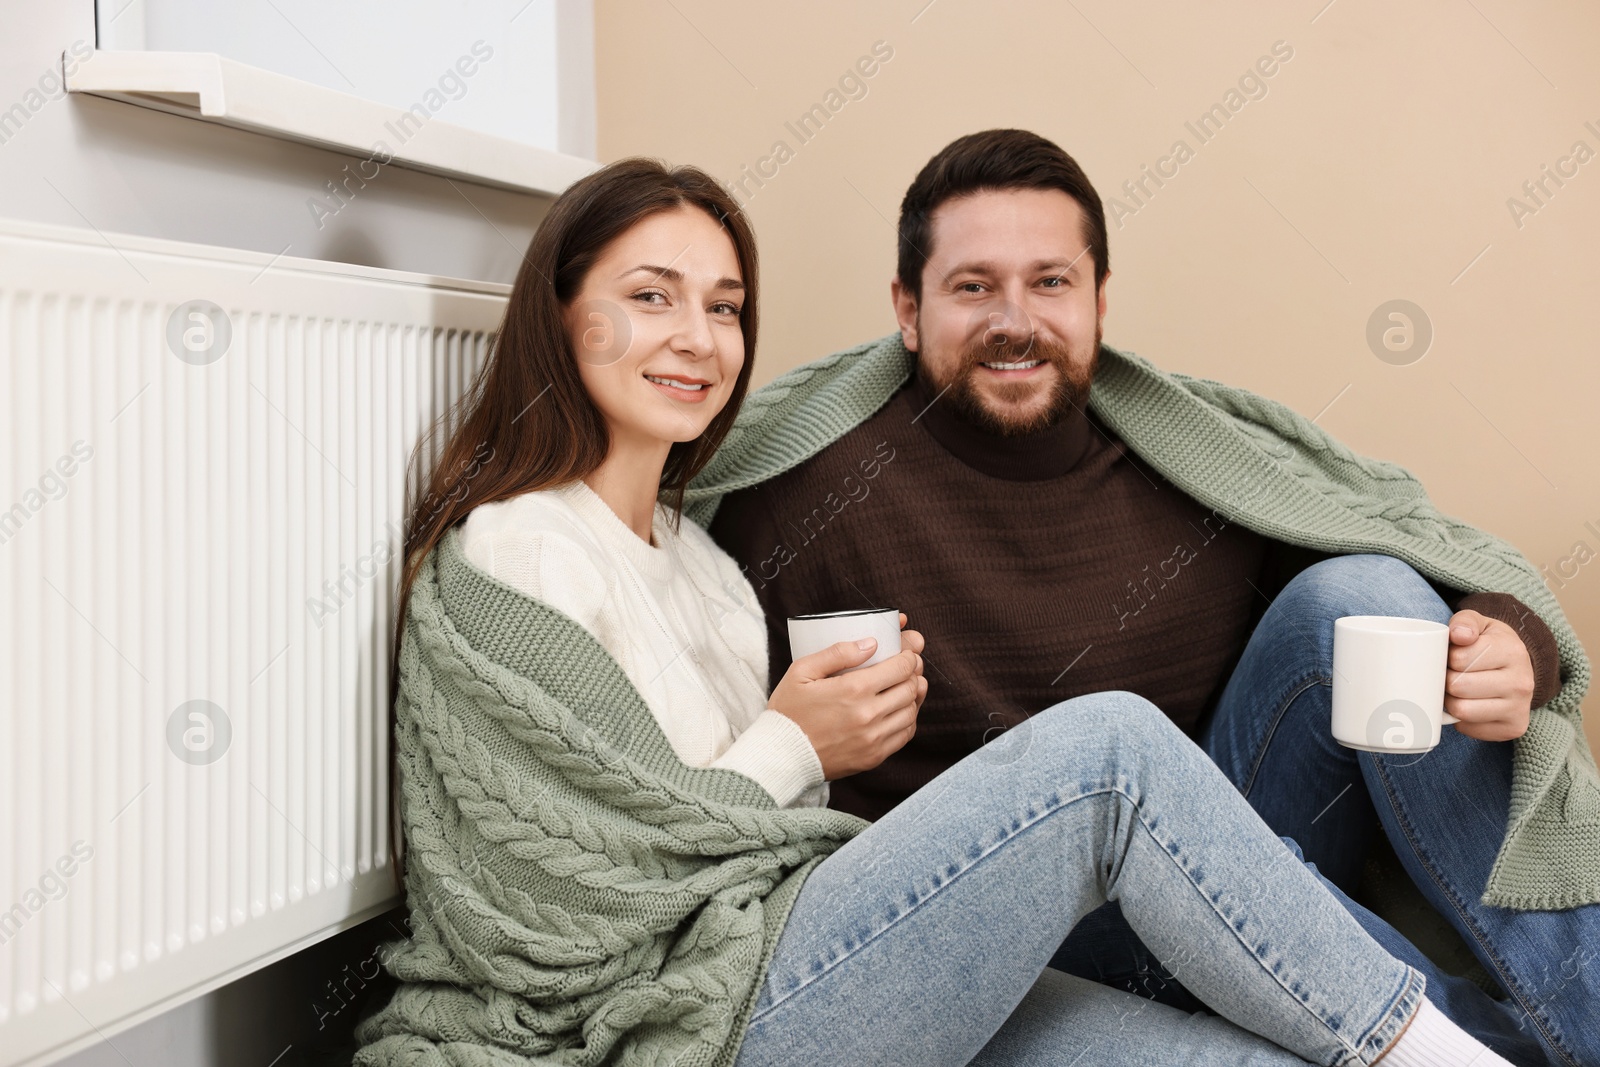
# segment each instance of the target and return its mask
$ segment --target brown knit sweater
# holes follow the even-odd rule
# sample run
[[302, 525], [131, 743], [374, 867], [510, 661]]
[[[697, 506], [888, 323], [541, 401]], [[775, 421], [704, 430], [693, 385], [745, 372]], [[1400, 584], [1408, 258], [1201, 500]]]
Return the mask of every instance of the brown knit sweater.
[[[1149, 698], [1192, 736], [1213, 709], [1255, 626], [1274, 597], [1300, 569], [1331, 555], [1263, 537], [1202, 507], [1146, 464], [1092, 414], [1077, 410], [1056, 426], [1028, 437], [998, 438], [962, 422], [916, 377], [881, 410], [816, 456], [781, 476], [724, 498], [710, 529], [714, 539], [739, 561], [765, 609], [770, 637], [771, 682], [775, 685], [789, 666], [786, 620], [791, 615], [871, 606], [899, 608], [926, 637], [929, 690], [913, 740], [875, 769], [832, 782], [830, 806], [874, 821], [984, 742], [1047, 707], [1074, 696], [1117, 688]], [[1534, 662], [1537, 707], [1560, 689], [1556, 641], [1540, 618], [1507, 593], [1463, 593], [1431, 583], [1453, 610], [1471, 608], [1518, 628]]]

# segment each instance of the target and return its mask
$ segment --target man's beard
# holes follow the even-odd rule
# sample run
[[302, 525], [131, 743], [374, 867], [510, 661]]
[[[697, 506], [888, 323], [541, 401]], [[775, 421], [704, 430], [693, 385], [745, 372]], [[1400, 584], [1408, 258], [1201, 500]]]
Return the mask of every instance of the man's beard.
[[[1034, 433], [1058, 424], [1070, 410], [1084, 408], [1098, 365], [1102, 328], [1097, 324], [1093, 348], [1086, 360], [1074, 360], [1068, 345], [1038, 337], [987, 345], [980, 336], [962, 352], [954, 378], [946, 385], [935, 383], [936, 387], [945, 388], [944, 399], [958, 417], [986, 432], [1003, 437], [1019, 436]], [[983, 362], [1019, 362], [1039, 359], [1054, 366], [1058, 372], [1043, 405], [1021, 415], [989, 408], [975, 384], [979, 366]], [[1031, 381], [997, 382], [992, 385], [989, 393], [1001, 402], [1012, 403], [1033, 397], [1042, 388]]]

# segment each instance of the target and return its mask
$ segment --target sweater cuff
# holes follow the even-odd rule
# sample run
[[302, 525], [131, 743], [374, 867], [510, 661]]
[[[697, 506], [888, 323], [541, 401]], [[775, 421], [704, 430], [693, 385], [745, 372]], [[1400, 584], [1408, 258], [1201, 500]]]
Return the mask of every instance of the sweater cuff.
[[1517, 632], [1529, 653], [1532, 663], [1535, 681], [1530, 707], [1537, 709], [1555, 697], [1561, 687], [1559, 650], [1554, 635], [1539, 615], [1511, 594], [1502, 592], [1478, 592], [1469, 594], [1459, 600], [1454, 610], [1473, 610], [1487, 617], [1503, 622]]
[[802, 728], [790, 718], [773, 709], [765, 709], [754, 721], [711, 766], [735, 770], [755, 780], [771, 794], [779, 807], [789, 807], [800, 794], [824, 782], [823, 768], [813, 746]]

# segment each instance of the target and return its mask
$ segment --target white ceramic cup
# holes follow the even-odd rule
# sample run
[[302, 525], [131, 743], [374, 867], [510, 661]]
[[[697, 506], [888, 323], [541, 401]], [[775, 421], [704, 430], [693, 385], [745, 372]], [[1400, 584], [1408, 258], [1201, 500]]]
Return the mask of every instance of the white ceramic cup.
[[876, 664], [899, 653], [902, 649], [898, 609], [862, 609], [858, 610], [813, 614], [790, 617], [787, 624], [790, 644], [791, 660], [797, 660], [841, 641], [855, 642], [868, 637], [877, 639], [877, 647], [872, 656], [860, 665], [838, 672], [842, 674]]
[[1340, 744], [1359, 750], [1392, 753], [1422, 753], [1439, 744], [1442, 725], [1459, 721], [1443, 711], [1449, 644], [1449, 626], [1429, 620], [1386, 616], [1346, 616], [1334, 620], [1332, 734]]

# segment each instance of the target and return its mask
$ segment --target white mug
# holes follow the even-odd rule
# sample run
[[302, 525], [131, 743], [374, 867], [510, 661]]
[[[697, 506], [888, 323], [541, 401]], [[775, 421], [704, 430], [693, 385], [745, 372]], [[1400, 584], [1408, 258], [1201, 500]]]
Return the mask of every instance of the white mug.
[[791, 660], [797, 660], [841, 641], [855, 642], [868, 637], [877, 639], [877, 649], [864, 663], [837, 673], [844, 673], [873, 665], [898, 654], [901, 649], [898, 609], [862, 609], [856, 610], [795, 616], [788, 619]]
[[1449, 627], [1445, 624], [1416, 618], [1383, 616], [1348, 616], [1335, 619], [1333, 652], [1332, 733], [1337, 742], [1354, 749], [1388, 753], [1419, 753], [1429, 751], [1439, 743], [1442, 725], [1459, 721], [1443, 711], [1449, 647]]

